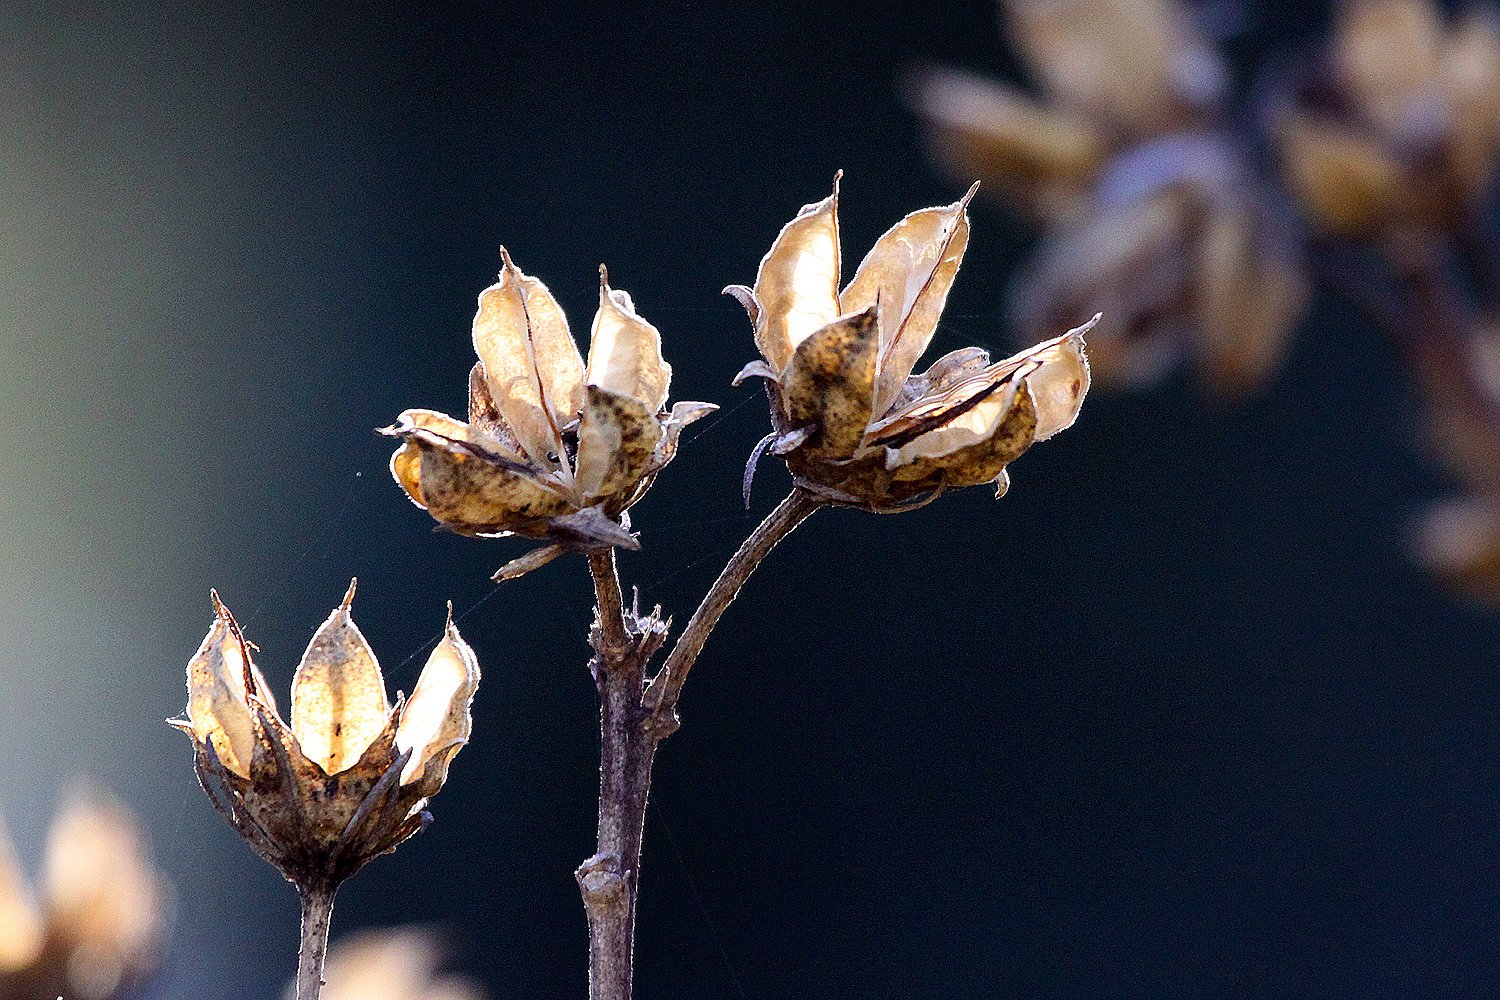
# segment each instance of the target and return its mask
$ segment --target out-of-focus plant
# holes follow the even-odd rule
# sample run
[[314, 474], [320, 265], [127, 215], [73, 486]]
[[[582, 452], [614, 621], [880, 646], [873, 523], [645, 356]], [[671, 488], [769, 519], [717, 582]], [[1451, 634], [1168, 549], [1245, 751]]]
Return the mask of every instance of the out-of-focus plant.
[[94, 784], [80, 783], [68, 793], [53, 819], [46, 841], [42, 873], [35, 891], [21, 869], [13, 844], [0, 825], [0, 996], [10, 1000], [54, 1000], [60, 996], [82, 1000], [120, 1000], [137, 994], [157, 967], [166, 928], [170, 894], [165, 881], [153, 865], [136, 820], [116, 798]]
[[[382, 930], [366, 930], [345, 936], [331, 945], [325, 962], [322, 1000], [483, 1000], [483, 994], [477, 985], [463, 977], [438, 973], [443, 950], [435, 934], [423, 928], [402, 927]], [[294, 984], [287, 989], [286, 1000], [296, 1000]]]
[[1429, 511], [1413, 532], [1417, 556], [1447, 580], [1491, 601], [1500, 601], [1500, 262], [1496, 254], [1495, 172], [1500, 145], [1500, 38], [1494, 10], [1476, 8], [1449, 19], [1427, 0], [1348, 0], [1338, 6], [1329, 39], [1291, 56], [1275, 56], [1245, 75], [1241, 87], [1190, 8], [1170, 0], [1005, 0], [1006, 34], [1036, 86], [1030, 90], [943, 68], [915, 74], [908, 94], [927, 122], [938, 162], [963, 179], [977, 175], [1042, 229], [1042, 246], [1015, 286], [1009, 309], [1016, 327], [1033, 335], [1065, 315], [1104, 313], [1089, 342], [1095, 373], [1104, 384], [1143, 385], [1157, 380], [1184, 358], [1192, 359], [1207, 390], [1220, 397], [1238, 397], [1266, 383], [1302, 314], [1312, 282], [1349, 300], [1397, 345], [1425, 399], [1426, 448], [1463, 483], [1463, 497]]

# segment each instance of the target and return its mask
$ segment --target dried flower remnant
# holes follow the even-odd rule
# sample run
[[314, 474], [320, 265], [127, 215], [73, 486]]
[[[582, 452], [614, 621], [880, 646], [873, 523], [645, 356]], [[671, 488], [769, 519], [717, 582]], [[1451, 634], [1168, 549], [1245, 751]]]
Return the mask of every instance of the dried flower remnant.
[[1500, 372], [1496, 316], [1500, 314], [1500, 264], [1494, 252], [1495, 178], [1500, 161], [1500, 25], [1493, 10], [1472, 8], [1450, 19], [1427, 0], [1349, 0], [1338, 7], [1333, 33], [1320, 58], [1271, 92], [1268, 115], [1286, 183], [1299, 199], [1317, 248], [1314, 257], [1331, 290], [1352, 302], [1391, 338], [1425, 397], [1422, 444], [1464, 485], [1461, 496], [1432, 508], [1413, 524], [1410, 546], [1418, 560], [1461, 592], [1500, 602], [1500, 506]]
[[993, 482], [1002, 494], [1008, 484], [1006, 466], [1033, 444], [1073, 424], [1089, 383], [1089, 370], [1082, 339], [1090, 323], [992, 365], [985, 351], [970, 347], [943, 356], [921, 375], [911, 374], [916, 362], [929, 345], [968, 240], [967, 204], [974, 190], [956, 203], [911, 213], [880, 238], [841, 292], [837, 181], [829, 198], [804, 208], [782, 231], [761, 263], [754, 288], [728, 287], [749, 313], [763, 360], [752, 362], [739, 375], [764, 377], [772, 403], [773, 431], [761, 445], [786, 458], [797, 485], [826, 501], [877, 511], [899, 510], [927, 502], [947, 488]]
[[1097, 123], [1098, 127], [1125, 140], [1136, 140], [1211, 121], [1228, 85], [1228, 73], [1217, 52], [1185, 8], [1167, 0], [1007, 0], [1003, 5], [1017, 49], [1052, 105], [1074, 111]]
[[969, 74], [937, 68], [914, 78], [908, 96], [927, 122], [935, 155], [956, 177], [976, 177], [1045, 227], [1042, 249], [1020, 280], [1009, 319], [1026, 336], [1042, 337], [1070, 315], [1103, 314], [1089, 336], [1090, 362], [1100, 382], [1136, 386], [1155, 381], [1190, 357], [1205, 386], [1217, 396], [1239, 396], [1265, 382], [1305, 309], [1308, 292], [1293, 221], [1284, 200], [1222, 123], [1229, 76], [1217, 52], [1185, 8], [1168, 0], [1012, 0], [1004, 5], [1011, 37], [1041, 90], [1042, 98]]
[[194, 740], [198, 777], [213, 803], [254, 849], [296, 885], [333, 888], [373, 858], [390, 851], [426, 824], [425, 803], [445, 782], [450, 761], [470, 737], [470, 705], [479, 681], [478, 662], [450, 619], [410, 698], [389, 703], [378, 662], [350, 615], [354, 584], [314, 635], [293, 678], [290, 726], [285, 722], [251, 654], [252, 648], [227, 608], [213, 595], [215, 621], [187, 670], [189, 700], [185, 720], [172, 720]]
[[1473, 9], [1447, 25], [1439, 11], [1425, 0], [1352, 0], [1341, 5], [1326, 62], [1300, 81], [1301, 88], [1284, 96], [1275, 109], [1275, 129], [1285, 177], [1315, 224], [1326, 233], [1369, 237], [1387, 229], [1441, 226], [1464, 218], [1488, 192], [1500, 153], [1500, 31], [1492, 11]]
[[136, 822], [121, 803], [96, 786], [81, 784], [68, 795], [53, 821], [46, 844], [39, 900], [20, 869], [13, 846], [0, 825], [0, 995], [10, 1000], [54, 1000], [59, 996], [95, 1000], [131, 995], [147, 981], [157, 964], [165, 935], [169, 893], [162, 877], [153, 867]]
[[1118, 154], [1096, 178], [1093, 199], [1080, 221], [1056, 227], [1020, 276], [1009, 309], [1014, 326], [1033, 335], [1056, 327], [1067, 317], [1094, 310], [1104, 317], [1090, 336], [1090, 358], [1096, 371], [1116, 385], [1141, 386], [1157, 381], [1190, 355], [1204, 386], [1218, 398], [1239, 398], [1263, 383], [1275, 368], [1309, 299], [1293, 223], [1226, 135], [1205, 133], [1161, 138]]
[[662, 358], [659, 331], [637, 314], [628, 293], [610, 288], [603, 268], [587, 366], [579, 352], [562, 311], [541, 281], [522, 273], [502, 248], [504, 266], [497, 283], [481, 292], [472, 336], [479, 361], [470, 374], [468, 424], [432, 410], [408, 409], [383, 433], [404, 439], [391, 461], [392, 474], [411, 499], [451, 531], [474, 536], [522, 535], [552, 542], [503, 568], [496, 578], [516, 577], [569, 549], [598, 552], [615, 545], [638, 548], [624, 515], [674, 456], [681, 428], [716, 408], [708, 403], [682, 402], [665, 409], [672, 369]]
[[[461, 977], [436, 973], [443, 952], [434, 934], [421, 928], [406, 927], [358, 932], [341, 938], [330, 947], [325, 967], [322, 1000], [482, 1000], [483, 995], [478, 986]], [[289, 989], [287, 1000], [293, 1000]]]

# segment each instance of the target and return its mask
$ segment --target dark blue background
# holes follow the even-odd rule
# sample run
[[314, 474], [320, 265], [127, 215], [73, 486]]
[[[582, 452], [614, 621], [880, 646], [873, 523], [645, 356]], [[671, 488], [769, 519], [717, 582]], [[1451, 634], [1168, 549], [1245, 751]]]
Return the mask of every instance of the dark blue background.
[[[580, 997], [587, 939], [571, 871], [592, 849], [597, 734], [584, 638], [592, 603], [581, 561], [566, 559], [497, 590], [486, 577], [522, 547], [439, 535], [386, 477], [387, 444], [370, 433], [409, 405], [463, 412], [473, 298], [498, 268], [500, 243], [559, 297], [581, 337], [594, 307], [598, 263], [662, 331], [678, 397], [720, 402], [632, 516], [646, 547], [621, 559], [625, 580], [682, 622], [737, 543], [788, 486], [783, 468], [763, 465], [751, 514], [738, 501], [740, 467], [767, 424], [758, 389], [727, 382], [754, 353], [744, 315], [718, 289], [748, 280], [779, 227], [845, 170], [841, 208], [846, 262], [905, 212], [958, 196], [924, 160], [918, 124], [895, 96], [901, 75], [924, 61], [1013, 74], [990, 4], [658, 6], [649, 9], [452, 5], [6, 14], [18, 149], [36, 149], [48, 221], [38, 302], [102, 295], [101, 315], [132, 316], [144, 339], [88, 343], [83, 322], [23, 355], [40, 372], [68, 372], [50, 403], [89, 450], [37, 468], [16, 516], [40, 531], [79, 503], [92, 570], [39, 546], [23, 552], [36, 575], [112, 609], [159, 648], [122, 682], [149, 690], [143, 709], [87, 763], [135, 796], [180, 888], [173, 996], [271, 996], [293, 967], [292, 892], [237, 845], [191, 787], [187, 747], [156, 721], [181, 705], [181, 667], [207, 627], [210, 585], [236, 610], [278, 688], [351, 574], [361, 578], [355, 612], [395, 686], [410, 689], [449, 597], [484, 667], [472, 745], [457, 758], [432, 828], [346, 886], [334, 931], [418, 920], [445, 928], [456, 968], [483, 978], [494, 997]], [[647, 834], [637, 962], [641, 997], [1480, 997], [1500, 994], [1495, 616], [1452, 599], [1404, 559], [1407, 520], [1448, 488], [1411, 446], [1416, 401], [1392, 354], [1344, 309], [1320, 300], [1275, 381], [1242, 407], [1208, 406], [1185, 379], [1136, 396], [1091, 395], [1077, 426], [1018, 461], [1006, 499], [973, 489], [901, 517], [821, 511], [756, 575], [711, 641], [683, 696], [683, 728], [661, 750]], [[934, 352], [974, 343], [1007, 353], [1003, 297], [1028, 238], [1017, 220], [984, 201]], [[1315, 26], [1264, 16], [1235, 50], [1248, 58]], [[213, 983], [191, 981], [206, 953], [235, 972]]]

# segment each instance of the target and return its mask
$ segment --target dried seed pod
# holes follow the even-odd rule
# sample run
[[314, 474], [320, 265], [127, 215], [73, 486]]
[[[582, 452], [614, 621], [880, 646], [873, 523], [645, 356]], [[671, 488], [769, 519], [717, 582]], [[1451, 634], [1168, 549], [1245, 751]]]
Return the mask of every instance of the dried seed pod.
[[831, 197], [804, 208], [782, 231], [759, 267], [755, 287], [733, 286], [725, 290], [747, 307], [764, 361], [750, 363], [740, 375], [766, 378], [772, 405], [773, 431], [764, 444], [785, 459], [799, 485], [829, 501], [881, 512], [925, 503], [947, 488], [991, 482], [1004, 492], [1007, 465], [1031, 445], [1072, 424], [1088, 385], [1088, 366], [1083, 347], [1084, 326], [991, 366], [985, 353], [974, 348], [948, 355], [919, 376], [911, 372], [931, 340], [968, 240], [967, 204], [974, 190], [954, 204], [911, 213], [881, 237], [841, 292], [836, 185]]
[[1329, 48], [1328, 71], [1280, 109], [1275, 125], [1284, 174], [1317, 223], [1335, 235], [1369, 235], [1374, 232], [1443, 227], [1464, 216], [1485, 199], [1500, 156], [1500, 33], [1493, 12], [1473, 10], [1450, 24], [1429, 0], [1349, 0], [1341, 5]]
[[477, 660], [449, 618], [443, 638], [427, 661], [411, 697], [390, 704], [376, 658], [350, 616], [353, 582], [344, 599], [313, 636], [293, 679], [290, 725], [280, 715], [237, 622], [214, 593], [215, 621], [187, 669], [189, 700], [185, 719], [170, 722], [190, 735], [195, 745], [197, 776], [213, 803], [255, 850], [299, 887], [335, 887], [377, 855], [390, 851], [425, 825], [427, 800], [444, 785], [450, 760], [468, 740], [471, 724], [469, 707], [480, 679]]
[[479, 362], [471, 372], [469, 423], [430, 410], [408, 409], [383, 433], [404, 440], [391, 462], [392, 475], [412, 499], [449, 530], [472, 536], [518, 535], [549, 539], [558, 550], [543, 549], [510, 563], [496, 578], [518, 576], [567, 548], [597, 551], [611, 546], [638, 547], [622, 516], [675, 454], [680, 429], [716, 408], [708, 403], [681, 402], [665, 410], [672, 369], [662, 358], [659, 331], [637, 314], [628, 293], [610, 288], [603, 267], [589, 359], [585, 366], [559, 306], [543, 283], [521, 272], [502, 248], [504, 266], [498, 282], [481, 293], [472, 331]]

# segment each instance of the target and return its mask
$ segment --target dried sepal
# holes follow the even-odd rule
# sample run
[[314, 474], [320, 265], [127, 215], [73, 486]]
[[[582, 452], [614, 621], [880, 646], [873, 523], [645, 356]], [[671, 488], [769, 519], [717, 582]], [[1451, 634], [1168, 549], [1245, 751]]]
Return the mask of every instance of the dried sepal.
[[92, 942], [114, 954], [100, 957], [111, 964], [110, 978], [125, 978], [132, 957], [151, 954], [162, 939], [167, 890], [161, 876], [150, 863], [144, 839], [136, 821], [118, 800], [93, 784], [79, 784], [66, 795], [49, 829], [40, 884], [48, 923], [76, 942]]
[[578, 432], [579, 446], [579, 462], [576, 475], [578, 489], [586, 505], [630, 500], [632, 488], [644, 477], [663, 433], [661, 421], [637, 399], [590, 384], [586, 389], [585, 403]]
[[470, 706], [480, 679], [479, 666], [474, 652], [462, 639], [453, 623], [451, 604], [443, 639], [433, 650], [410, 697], [402, 707], [395, 737], [397, 751], [412, 753], [399, 778], [406, 785], [420, 778], [420, 784], [435, 793], [445, 780], [449, 761], [468, 740], [472, 727]]
[[302, 658], [292, 682], [291, 728], [304, 754], [330, 775], [351, 767], [386, 726], [390, 712], [383, 677], [371, 648], [349, 614], [355, 588], [352, 583], [343, 601], [315, 633]]
[[1091, 380], [1089, 364], [1084, 345], [1084, 336], [1103, 318], [1097, 314], [1086, 323], [1051, 341], [1045, 342], [999, 364], [1002, 370], [1013, 367], [1013, 379], [1024, 381], [1035, 406], [1037, 417], [1035, 441], [1044, 441], [1075, 423]]
[[536, 548], [504, 565], [492, 575], [491, 579], [496, 582], [515, 579], [551, 562], [568, 551], [563, 545], [555, 543]]
[[275, 707], [263, 678], [253, 663], [249, 647], [228, 611], [211, 590], [211, 602], [215, 610], [215, 622], [188, 666], [189, 699], [184, 727], [198, 743], [209, 742], [227, 768], [242, 777], [248, 777], [254, 742], [254, 726], [250, 704], [252, 696], [264, 699], [274, 713]]
[[338, 884], [376, 855], [390, 851], [424, 824], [424, 802], [441, 787], [449, 759], [467, 738], [469, 705], [478, 681], [478, 664], [449, 619], [444, 638], [419, 681], [420, 701], [389, 704], [376, 658], [349, 614], [355, 587], [352, 583], [344, 599], [314, 635], [295, 674], [290, 725], [252, 689], [243, 700], [252, 742], [244, 754], [210, 728], [200, 730], [191, 720], [195, 693], [204, 684], [202, 664], [244, 659], [243, 675], [265, 687], [249, 658], [249, 647], [228, 609], [215, 599], [215, 621], [202, 648], [189, 666], [189, 720], [173, 722], [193, 737], [198, 778], [215, 806], [258, 853], [300, 887]]
[[653, 455], [649, 471], [653, 475], [668, 464], [675, 456], [681, 433], [687, 426], [719, 409], [716, 404], [692, 401], [679, 401], [673, 405], [672, 409], [662, 421], [662, 435], [657, 444]]
[[1011, 461], [1019, 457], [1035, 440], [1036, 410], [1024, 380], [1014, 380], [989, 393], [977, 404], [898, 448], [886, 447], [882, 461], [893, 482], [901, 484], [896, 498], [906, 499], [915, 492], [978, 485], [994, 481]]
[[664, 405], [670, 388], [671, 368], [662, 358], [660, 335], [656, 328], [639, 316], [628, 293], [611, 289], [607, 283], [607, 272], [601, 264], [599, 307], [593, 323], [586, 384], [638, 401], [652, 415]]
[[912, 212], [878, 239], [839, 298], [840, 311], [845, 313], [874, 306], [879, 308], [880, 364], [873, 409], [876, 414], [885, 413], [931, 341], [968, 242], [967, 206], [979, 186], [976, 182], [961, 199], [951, 205]]
[[833, 191], [826, 199], [803, 207], [795, 218], [784, 226], [761, 263], [752, 295], [757, 315], [755, 337], [757, 347], [775, 371], [783, 370], [800, 342], [839, 316], [840, 250], [837, 216], [838, 180], [836, 176]]

